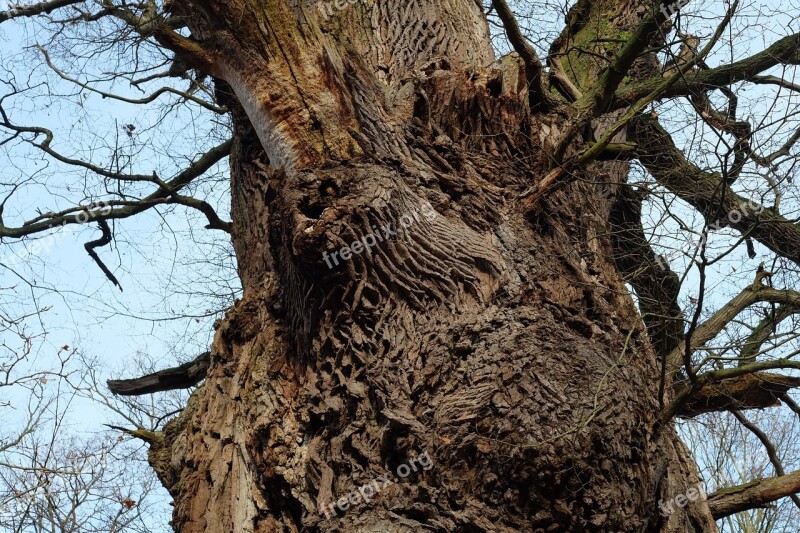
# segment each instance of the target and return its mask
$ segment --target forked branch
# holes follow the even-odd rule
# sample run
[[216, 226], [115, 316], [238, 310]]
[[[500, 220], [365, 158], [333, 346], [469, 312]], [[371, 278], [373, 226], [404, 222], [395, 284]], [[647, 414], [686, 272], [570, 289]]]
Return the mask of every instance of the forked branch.
[[522, 33], [517, 22], [516, 18], [505, 0], [492, 0], [493, 5], [505, 29], [510, 42], [525, 64], [529, 98], [531, 110], [538, 110], [553, 107], [555, 103], [548, 93], [544, 79], [542, 64], [535, 50]]

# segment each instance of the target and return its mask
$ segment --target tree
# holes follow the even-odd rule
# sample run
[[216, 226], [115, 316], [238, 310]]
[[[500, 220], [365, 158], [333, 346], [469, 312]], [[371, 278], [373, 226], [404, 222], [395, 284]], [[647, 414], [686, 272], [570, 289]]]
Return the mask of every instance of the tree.
[[[77, 350], [66, 345], [58, 350], [56, 368], [46, 371], [32, 371], [35, 347], [45, 334], [31, 334], [30, 319], [42, 317], [9, 317], [0, 311], [0, 332], [4, 334], [0, 352], [0, 387], [3, 428], [0, 434], [0, 528], [4, 531], [18, 533], [55, 531], [81, 533], [153, 532], [160, 530], [153, 522], [167, 522], [158, 512], [158, 499], [153, 496], [158, 484], [147, 471], [142, 457], [140, 441], [123, 437], [108, 431], [94, 434], [90, 439], [79, 439], [70, 435], [68, 409], [93, 389], [90, 375], [81, 373], [91, 365], [76, 365]], [[129, 404], [124, 411], [136, 419], [135, 410]]]
[[[180, 532], [223, 531], [716, 531], [714, 520], [800, 491], [799, 473], [783, 473], [697, 499], [698, 468], [675, 431], [675, 417], [773, 406], [800, 383], [788, 370], [800, 366], [776, 339], [781, 324], [795, 315], [799, 293], [770, 285], [777, 274], [760, 267], [740, 293], [711, 313], [706, 284], [711, 230], [734, 229], [752, 252], [757, 242], [792, 270], [800, 258], [800, 229], [793, 219], [796, 205], [778, 205], [790, 184], [770, 178], [766, 192], [751, 188], [753, 167], [784, 170], [799, 134], [786, 135], [777, 150], [764, 156], [753, 126], [737, 113], [737, 92], [744, 83], [771, 84], [795, 92], [791, 79], [764, 73], [799, 62], [800, 34], [784, 36], [763, 50], [711, 68], [712, 53], [726, 37], [740, 4], [727, 5], [710, 34], [696, 37], [677, 30], [679, 7], [637, 0], [579, 0], [566, 13], [566, 25], [550, 45], [545, 65], [505, 0], [484, 7], [473, 0], [289, 2], [285, 0], [139, 2], [53, 0], [4, 12], [2, 19], [50, 16], [53, 24], [116, 27], [115, 37], [149, 50], [148, 82], [178, 75], [190, 89], [156, 91], [143, 104], [167, 92], [231, 119], [231, 137], [167, 179], [156, 173], [113, 169], [59, 153], [47, 128], [20, 125], [1, 107], [0, 126], [64, 164], [75, 165], [121, 188], [63, 210], [45, 212], [17, 226], [0, 223], [0, 237], [12, 239], [49, 231], [58, 224], [96, 223], [103, 235], [86, 248], [111, 282], [121, 282], [96, 252], [114, 239], [111, 223], [166, 204], [202, 212], [210, 229], [230, 233], [244, 294], [218, 323], [210, 353], [182, 366], [110, 386], [129, 395], [205, 383], [191, 395], [185, 409], [159, 432], [147, 434], [151, 464], [174, 498], [173, 528]], [[681, 281], [649, 244], [643, 205], [650, 191], [680, 199], [703, 218], [702, 238], [697, 247], [698, 295], [689, 314], [679, 304]], [[717, 140], [711, 164], [691, 160], [661, 122], [654, 105], [684, 98]], [[192, 185], [227, 156], [230, 162], [231, 223], [206, 199], [191, 194]], [[775, 305], [733, 354], [715, 352], [710, 342], [732, 332], [738, 316], [760, 304]], [[498, 20], [515, 52], [496, 59], [487, 21]], [[50, 69], [88, 91], [100, 90], [61, 70], [41, 47]], [[632, 173], [640, 165], [653, 180], [649, 189], [633, 186]], [[167, 72], [150, 72], [156, 54], [174, 54]], [[144, 80], [119, 70], [114, 79]]]

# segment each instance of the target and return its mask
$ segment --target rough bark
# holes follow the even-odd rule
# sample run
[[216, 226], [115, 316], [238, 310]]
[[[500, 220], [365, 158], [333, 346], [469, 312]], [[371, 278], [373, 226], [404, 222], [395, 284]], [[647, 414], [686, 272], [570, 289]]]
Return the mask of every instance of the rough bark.
[[[217, 326], [207, 378], [186, 409], [151, 446], [151, 462], [175, 499], [174, 528], [182, 532], [360, 531], [716, 531], [706, 503], [696, 501], [664, 518], [656, 505], [698, 483], [694, 465], [672, 429], [659, 423], [660, 363], [614, 262], [609, 223], [612, 199], [628, 168], [623, 163], [602, 163], [574, 170], [581, 177], [548, 196], [530, 218], [516, 199], [547, 172], [556, 142], [573, 123], [563, 108], [532, 113], [525, 62], [515, 55], [494, 61], [483, 13], [473, 0], [358, 2], [324, 16], [309, 2], [237, 0], [224, 2], [186, 1], [175, 7], [176, 16], [185, 16], [203, 52], [182, 45], [183, 54], [201, 54], [205, 69], [216, 77], [220, 102], [233, 111], [235, 135], [232, 151], [233, 238], [245, 295]], [[386, 487], [370, 501], [327, 518], [324, 506], [427, 452], [434, 467]], [[637, 2], [598, 2], [594, 20], [612, 10], [620, 15], [603, 32], [631, 31], [642, 17]], [[335, 264], [322, 256], [381, 233], [377, 244]], [[592, 77], [572, 77], [579, 90]], [[585, 21], [562, 38], [588, 27]]]

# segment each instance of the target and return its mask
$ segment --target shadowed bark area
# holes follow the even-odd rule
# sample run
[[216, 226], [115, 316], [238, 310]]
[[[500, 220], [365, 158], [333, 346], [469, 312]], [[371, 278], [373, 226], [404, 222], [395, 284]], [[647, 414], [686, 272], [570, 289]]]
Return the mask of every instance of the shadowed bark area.
[[[184, 2], [175, 7], [186, 17], [217, 84], [219, 102], [233, 112], [235, 135], [232, 152], [232, 233], [245, 295], [218, 325], [207, 377], [185, 411], [151, 447], [151, 462], [175, 499], [174, 526], [180, 532], [365, 531], [715, 531], [706, 503], [696, 502], [664, 518], [655, 505], [698, 483], [694, 465], [672, 429], [659, 425], [659, 360], [614, 262], [609, 221], [613, 201], [600, 192], [626, 180], [627, 164], [601, 163], [574, 171], [581, 177], [548, 196], [531, 217], [516, 198], [549, 171], [557, 141], [572, 126], [565, 107], [533, 113], [526, 75], [532, 68], [515, 55], [494, 61], [484, 15], [473, 0], [358, 2], [324, 16], [308, 1]], [[434, 466], [386, 486], [367, 502], [330, 505], [424, 453]], [[615, 9], [622, 15], [603, 31], [630, 30], [641, 18], [636, 2], [604, 3], [595, 16]]]
[[634, 289], [639, 299], [639, 307], [645, 324], [657, 355], [664, 358], [677, 347], [683, 339], [684, 318], [683, 312], [678, 303], [680, 284], [678, 277], [669, 267], [665, 259], [657, 256], [646, 239], [641, 219], [642, 199], [630, 186], [622, 186], [610, 215], [610, 220], [613, 230], [611, 237], [614, 248], [614, 258], [617, 267]]

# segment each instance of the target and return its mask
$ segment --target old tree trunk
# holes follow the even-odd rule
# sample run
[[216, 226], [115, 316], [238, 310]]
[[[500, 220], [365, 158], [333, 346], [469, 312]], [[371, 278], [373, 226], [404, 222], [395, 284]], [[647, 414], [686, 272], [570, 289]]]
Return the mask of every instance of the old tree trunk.
[[[614, 259], [609, 219], [628, 167], [623, 163], [590, 162], [570, 170], [577, 178], [533, 203], [519, 198], [553, 169], [553, 153], [574, 153], [574, 147], [556, 145], [580, 118], [546, 82], [544, 92], [529, 91], [535, 73], [518, 54], [495, 59], [484, 12], [474, 0], [367, 0], [318, 5], [306, 0], [175, 1], [172, 14], [187, 17], [193, 40], [163, 34], [157, 38], [217, 80], [218, 100], [233, 110], [236, 137], [232, 158], [233, 234], [245, 295], [218, 325], [207, 380], [151, 451], [151, 461], [175, 499], [174, 528], [182, 532], [366, 531], [715, 531], [706, 502], [691, 502], [664, 518], [656, 505], [698, 482], [696, 470], [670, 424], [659, 424], [659, 361]], [[566, 74], [577, 90], [587, 90], [603, 65], [593, 55], [569, 54], [567, 42], [633, 32], [647, 12], [642, 1], [578, 2], [555, 49], [562, 48]], [[371, 500], [331, 507], [339, 499], [381, 478]], [[397, 468], [426, 453], [431, 463], [395, 483]], [[652, 76], [652, 65], [638, 59], [632, 77]], [[603, 118], [589, 123], [599, 137]]]

